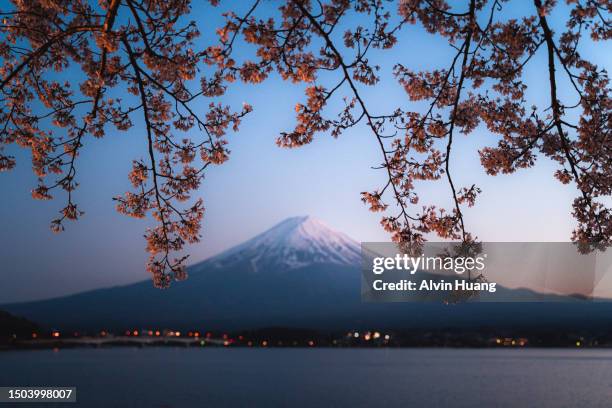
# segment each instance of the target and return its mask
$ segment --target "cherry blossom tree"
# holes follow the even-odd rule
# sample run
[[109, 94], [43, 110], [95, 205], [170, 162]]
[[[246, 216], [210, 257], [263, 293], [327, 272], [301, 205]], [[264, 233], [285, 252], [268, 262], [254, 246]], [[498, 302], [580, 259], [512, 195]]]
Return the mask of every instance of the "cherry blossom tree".
[[[216, 7], [187, 0], [11, 0], [11, 7], [1, 9], [0, 67], [0, 148], [15, 144], [31, 150], [33, 169], [40, 182], [31, 192], [35, 199], [50, 199], [56, 190], [65, 192], [66, 204], [51, 225], [54, 231], [62, 231], [66, 220], [77, 220], [83, 213], [73, 199], [79, 154], [87, 139], [133, 128], [136, 114], [144, 125], [137, 129], [147, 143], [146, 160], [135, 160], [129, 177], [134, 189], [116, 198], [118, 212], [140, 218], [151, 215], [158, 224], [146, 232], [149, 268], [156, 286], [167, 287], [173, 279], [185, 278], [184, 245], [198, 241], [204, 209], [202, 200], [190, 201], [191, 192], [199, 188], [206, 167], [228, 160], [227, 133], [237, 130], [242, 118], [252, 109], [246, 104], [237, 112], [219, 102], [227, 87], [236, 81], [263, 85], [272, 74], [292, 83], [306, 83], [305, 101], [296, 104], [296, 127], [277, 136], [279, 147], [295, 148], [310, 143], [318, 133], [328, 133], [335, 137], [359, 125], [367, 127], [381, 152], [381, 166], [388, 182], [361, 196], [371, 211], [382, 213], [382, 225], [399, 244], [419, 247], [430, 233], [469, 246], [477, 241], [463, 219], [464, 208], [473, 206], [480, 191], [477, 185], [458, 186], [453, 177], [453, 147], [458, 134], [470, 135], [479, 126], [497, 138], [497, 143], [478, 152], [488, 174], [510, 173], [533, 166], [538, 156], [546, 156], [558, 162], [557, 180], [575, 185], [578, 193], [572, 207], [577, 226], [571, 237], [586, 251], [610, 245], [612, 233], [611, 211], [602, 199], [612, 194], [609, 81], [607, 72], [581, 56], [581, 42], [610, 40], [609, 0], [568, 0], [565, 29], [555, 33], [548, 17], [558, 5], [555, 0], [534, 0], [523, 18], [505, 18], [506, 0], [466, 0], [450, 4], [443, 0], [281, 0], [275, 13], [260, 0], [250, 1], [245, 13], [226, 12], [226, 22], [202, 48], [195, 45], [199, 22], [187, 21], [193, 7]], [[446, 65], [430, 71], [414, 71], [398, 34], [411, 24], [445, 40], [453, 52]], [[374, 49], [403, 57], [391, 73], [410, 101], [425, 103], [425, 109], [411, 109], [401, 100], [392, 111], [380, 112], [375, 100], [368, 100], [363, 89], [380, 84], [381, 68], [369, 57]], [[546, 55], [548, 68], [545, 76], [550, 97], [541, 107], [526, 99], [525, 68], [538, 51]], [[449, 208], [420, 201], [416, 183], [429, 180], [446, 182], [453, 205]], [[577, 100], [563, 101], [558, 91], [561, 82], [568, 83]], [[11, 170], [16, 158], [0, 150], [0, 170]], [[248, 59], [235, 51], [237, 43], [252, 47], [255, 57]], [[344, 107], [336, 113], [329, 108], [332, 97], [344, 101]], [[61, 74], [78, 68], [81, 74], [62, 79]], [[124, 97], [111, 97], [112, 90], [128, 90]]]
[[[472, 206], [481, 190], [476, 185], [458, 186], [452, 177], [453, 145], [457, 133], [469, 135], [481, 124], [498, 139], [497, 145], [480, 150], [481, 161], [488, 174], [513, 173], [519, 169], [533, 166], [538, 155], [548, 156], [560, 164], [555, 176], [563, 183], [574, 183], [580, 193], [573, 203], [573, 214], [578, 224], [571, 237], [586, 251], [610, 245], [612, 230], [611, 214], [600, 198], [612, 195], [612, 142], [610, 135], [609, 79], [606, 71], [581, 57], [579, 44], [585, 35], [595, 41], [610, 40], [609, 1], [568, 1], [570, 9], [564, 32], [554, 33], [547, 20], [557, 1], [534, 0], [530, 14], [520, 19], [503, 18], [507, 0], [468, 0], [452, 6], [444, 0], [366, 0], [298, 1], [283, 2], [279, 17], [256, 16], [262, 1], [255, 1], [246, 15], [227, 14], [227, 23], [219, 32], [221, 45], [209, 48], [209, 54], [215, 56], [220, 73], [250, 83], [260, 83], [275, 71], [288, 81], [308, 83], [305, 102], [296, 104], [297, 124], [294, 130], [281, 134], [277, 141], [278, 146], [293, 148], [310, 143], [317, 133], [328, 132], [335, 137], [359, 124], [365, 124], [377, 142], [383, 159], [380, 167], [387, 175], [387, 183], [374, 191], [362, 193], [362, 198], [372, 211], [392, 213], [383, 217], [382, 224], [397, 243], [421, 245], [427, 233], [467, 243], [476, 241], [464, 223], [463, 208]], [[454, 52], [447, 65], [431, 71], [417, 71], [398, 63], [392, 73], [411, 101], [427, 101], [428, 108], [416, 111], [405, 108], [401, 103], [391, 112], [377, 112], [375, 101], [365, 99], [363, 89], [380, 83], [380, 67], [367, 56], [374, 49], [392, 49], [398, 55], [405, 54], [396, 34], [405, 26], [419, 24], [429, 33], [444, 38]], [[525, 95], [527, 86], [523, 77], [525, 67], [538, 51], [547, 53], [550, 100], [545, 106], [531, 106]], [[446, 180], [454, 205], [449, 209], [420, 202], [415, 181]], [[234, 42], [240, 39], [256, 47], [257, 60], [239, 61], [232, 51]], [[575, 92], [576, 101], [564, 102], [558, 96], [558, 82], [567, 80]], [[343, 97], [346, 105], [339, 113], [325, 108], [332, 97]]]
[[[31, 150], [33, 170], [39, 178], [39, 184], [31, 191], [35, 199], [51, 199], [54, 190], [64, 190], [67, 202], [50, 227], [55, 231], [62, 231], [66, 220], [76, 220], [83, 214], [73, 199], [73, 192], [78, 185], [76, 178], [78, 156], [88, 137], [101, 138], [113, 130], [125, 131], [133, 127], [133, 115], [141, 115], [145, 129], [138, 129], [147, 142], [146, 160], [135, 160], [128, 178], [135, 189], [116, 199], [118, 212], [139, 218], [151, 213], [158, 225], [146, 231], [147, 249], [151, 256], [148, 265], [156, 286], [167, 287], [172, 278], [180, 279], [185, 276], [184, 257], [173, 257], [173, 253], [181, 251], [186, 243], [198, 242], [204, 207], [201, 199], [186, 205], [191, 193], [199, 187], [204, 170], [210, 165], [223, 163], [228, 156], [225, 136], [229, 130], [236, 130], [242, 117], [251, 109], [246, 105], [241, 112], [232, 112], [229, 107], [213, 102], [206, 102], [201, 98], [221, 96], [225, 90], [216, 78], [202, 79], [197, 92], [187, 84], [196, 79], [203, 52], [194, 51], [193, 41], [199, 34], [195, 22], [182, 23], [190, 8], [190, 2], [185, 0], [157, 1], [117, 0], [101, 1], [97, 4], [83, 0], [14, 0], [10, 10], [2, 10], [2, 39], [0, 43], [1, 75], [0, 145], [15, 144]], [[15, 164], [14, 157], [0, 154], [0, 170], [10, 170]], [[66, 80], [58, 79], [58, 72], [79, 67], [83, 78], [73, 74]], [[195, 140], [180, 135], [195, 127], [201, 132], [201, 139]], [[114, 98], [109, 95], [112, 88], [127, 90], [125, 97]], [[199, 114], [195, 103], [208, 106], [204, 114]]]

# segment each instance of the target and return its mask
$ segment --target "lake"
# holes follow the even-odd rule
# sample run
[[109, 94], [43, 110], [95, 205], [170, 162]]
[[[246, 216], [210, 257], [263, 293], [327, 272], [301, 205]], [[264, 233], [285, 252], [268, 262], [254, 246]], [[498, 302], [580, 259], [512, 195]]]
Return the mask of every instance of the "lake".
[[[531, 407], [610, 407], [612, 403], [612, 350], [530, 349], [316, 349], [278, 348], [274, 349], [220, 348], [152, 348], [119, 348], [13, 351], [0, 353], [0, 386], [49, 385], [77, 387], [78, 404], [64, 404], [60, 406], [109, 407], [283, 407], [287, 406], [306, 407], [475, 407]], [[37, 407], [59, 406], [49, 403]], [[29, 406], [23, 402], [18, 407]]]

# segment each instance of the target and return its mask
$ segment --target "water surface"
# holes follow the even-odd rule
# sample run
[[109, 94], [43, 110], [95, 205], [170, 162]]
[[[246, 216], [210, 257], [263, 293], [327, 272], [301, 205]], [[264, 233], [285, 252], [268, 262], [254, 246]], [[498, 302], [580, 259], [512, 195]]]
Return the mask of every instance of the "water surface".
[[[286, 407], [362, 407], [371, 406], [394, 407], [532, 407], [610, 407], [612, 403], [612, 350], [531, 349], [274, 349], [161, 348], [140, 348], [76, 349], [0, 352], [0, 386], [48, 385], [77, 387], [78, 404], [65, 404], [60, 406], [109, 407]], [[43, 404], [48, 408], [56, 404]]]

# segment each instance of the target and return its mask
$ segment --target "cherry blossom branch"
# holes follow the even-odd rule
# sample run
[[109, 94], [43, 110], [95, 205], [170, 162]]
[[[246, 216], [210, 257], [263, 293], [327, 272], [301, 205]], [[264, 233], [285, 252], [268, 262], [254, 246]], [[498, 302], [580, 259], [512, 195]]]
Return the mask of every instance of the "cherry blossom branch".
[[[589, 233], [587, 237], [595, 242], [585, 242], [583, 237], [581, 242], [583, 246], [596, 245], [611, 239], [604, 233], [604, 224], [605, 220], [610, 218], [610, 211], [594, 203], [590, 191], [585, 188], [584, 183], [584, 178], [580, 176], [578, 164], [571, 151], [570, 144], [563, 129], [564, 121], [562, 120], [563, 114], [561, 104], [558, 99], [557, 90], [555, 62], [555, 55], [558, 54], [554, 41], [553, 34], [548, 24], [546, 17], [546, 11], [540, 0], [534, 0], [534, 4], [538, 12], [539, 22], [542, 29], [547, 46], [549, 86], [551, 104], [553, 120], [563, 152], [580, 193], [582, 195], [583, 205], [586, 206], [587, 212], [591, 217], [591, 221], [597, 229], [594, 234]], [[579, 91], [582, 100], [583, 98]]]
[[369, 112], [362, 97], [360, 95], [354, 83], [342, 56], [331, 40], [328, 33], [321, 27], [317, 21], [305, 7], [300, 0], [294, 2], [300, 10], [317, 30], [319, 34], [324, 40], [328, 48], [332, 51], [336, 58], [337, 62], [340, 66], [344, 76], [343, 81], [347, 82], [360, 106], [365, 115], [368, 126], [375, 136], [383, 156], [390, 184], [393, 190], [396, 202], [400, 208], [400, 213], [404, 218], [406, 225], [411, 224], [408, 216], [403, 198], [400, 194], [394, 177], [391, 171], [391, 167], [383, 141], [379, 132], [374, 122], [373, 117]]
[[450, 173], [450, 157], [453, 140], [453, 133], [456, 121], [455, 121], [458, 111], [458, 107], [464, 82], [466, 76], [467, 64], [473, 31], [474, 31], [474, 24], [475, 0], [471, 0], [468, 14], [469, 20], [465, 41], [463, 45], [463, 59], [461, 65], [461, 71], [456, 91], [456, 95], [452, 110], [450, 127], [448, 133], [448, 138], [445, 161], [445, 169], [448, 181], [451, 188], [457, 216], [460, 224], [463, 241], [467, 241], [466, 232], [462, 213], [457, 195], [457, 192]]

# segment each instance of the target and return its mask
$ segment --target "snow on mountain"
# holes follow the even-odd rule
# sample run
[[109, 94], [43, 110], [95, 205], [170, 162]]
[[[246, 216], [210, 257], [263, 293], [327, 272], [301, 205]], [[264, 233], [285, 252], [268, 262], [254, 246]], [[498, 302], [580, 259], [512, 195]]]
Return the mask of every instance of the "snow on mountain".
[[245, 263], [255, 272], [270, 268], [289, 270], [315, 264], [332, 264], [358, 266], [360, 262], [360, 245], [345, 234], [335, 231], [316, 218], [308, 216], [288, 218], [270, 229], [239, 245], [209, 260], [216, 266], [224, 267], [237, 263]]

